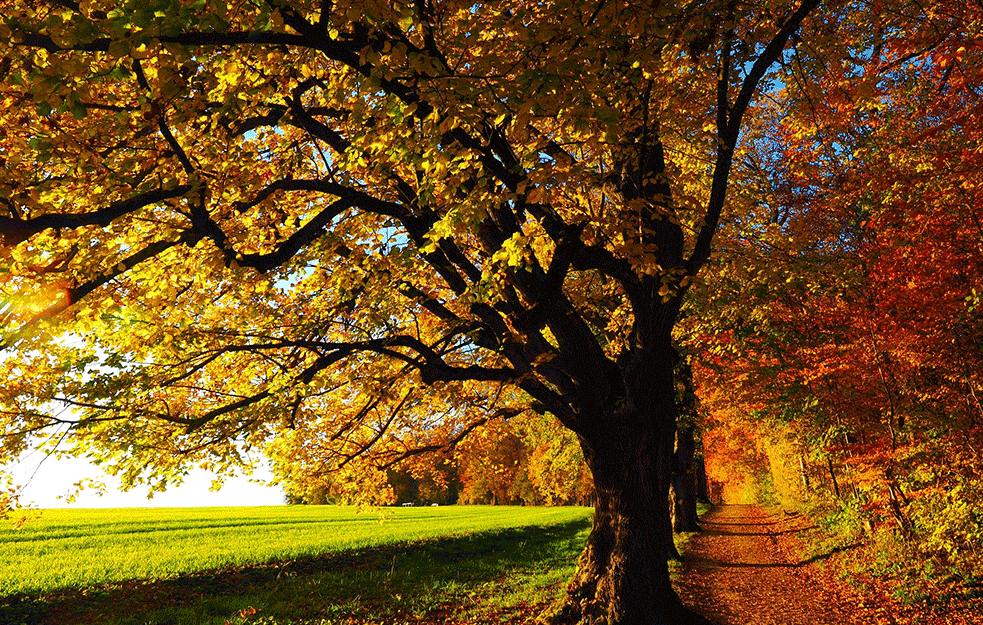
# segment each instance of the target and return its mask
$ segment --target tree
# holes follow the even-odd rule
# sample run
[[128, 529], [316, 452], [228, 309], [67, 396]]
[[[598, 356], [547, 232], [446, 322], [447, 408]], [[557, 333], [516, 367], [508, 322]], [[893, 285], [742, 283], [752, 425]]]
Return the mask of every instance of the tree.
[[506, 505], [521, 505], [534, 503], [536, 496], [535, 488], [526, 469], [527, 462], [526, 451], [523, 441], [513, 429], [510, 422], [500, 422], [483, 429], [479, 438], [469, 439], [459, 448], [459, 461], [463, 486], [461, 497], [464, 503]]
[[[801, 27], [821, 47], [823, 31], [802, 26], [819, 1], [534, 3], [282, 1], [240, 3], [167, 1], [2, 1], [2, 81], [3, 249], [4, 451], [14, 455], [38, 432], [57, 427], [76, 453], [89, 453], [131, 483], [145, 479], [162, 488], [190, 461], [225, 470], [282, 437], [284, 450], [322, 449], [350, 477], [332, 480], [362, 492], [385, 484], [385, 467], [456, 443], [487, 420], [529, 412], [550, 413], [577, 435], [595, 485], [595, 520], [560, 622], [641, 624], [698, 622], [672, 591], [664, 558], [676, 413], [671, 333], [684, 295], [710, 254], [744, 120], [765, 77]], [[55, 404], [73, 407], [74, 416], [52, 411]]]
[[593, 496], [593, 483], [575, 434], [549, 415], [530, 415], [520, 426], [528, 451], [528, 456], [525, 467], [538, 495], [538, 503], [548, 505], [591, 505]]
[[685, 532], [700, 531], [697, 512], [698, 488], [698, 468], [696, 462], [697, 443], [696, 432], [699, 421], [698, 400], [694, 389], [692, 366], [688, 360], [680, 359], [676, 366], [677, 390], [679, 413], [679, 419], [677, 423], [671, 493], [672, 526], [674, 532]]
[[[684, 322], [706, 365], [697, 375], [716, 419], [727, 423], [714, 437], [736, 432], [747, 451], [717, 438], [714, 456], [729, 449], [744, 455], [751, 471], [770, 478], [770, 488], [788, 499], [825, 496], [833, 505], [850, 509], [881, 553], [877, 558], [922, 584], [931, 577], [969, 580], [980, 565], [980, 516], [969, 513], [983, 498], [983, 473], [980, 468], [983, 321], [977, 296], [983, 289], [983, 197], [974, 176], [980, 165], [982, 57], [979, 48], [983, 11], [979, 5], [941, 0], [922, 9], [912, 5], [870, 22], [871, 46], [844, 57], [843, 74], [831, 71], [824, 80], [809, 81], [794, 69], [784, 83], [792, 92], [780, 117], [757, 117], [784, 137], [779, 151], [770, 131], [757, 154], [758, 184], [743, 202], [758, 204], [729, 223], [716, 239], [731, 266], [703, 274], [716, 297]], [[858, 39], [846, 31], [839, 40], [852, 43]]]

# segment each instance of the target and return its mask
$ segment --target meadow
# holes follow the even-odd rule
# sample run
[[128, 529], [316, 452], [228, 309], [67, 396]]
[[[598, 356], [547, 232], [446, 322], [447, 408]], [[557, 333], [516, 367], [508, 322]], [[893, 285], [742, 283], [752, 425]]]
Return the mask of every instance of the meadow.
[[289, 507], [96, 509], [84, 510], [55, 509], [26, 513], [31, 516], [20, 528], [7, 521], [0, 530], [0, 618], [4, 622], [74, 622], [167, 625], [176, 624], [369, 622], [390, 617], [404, 623], [462, 609], [519, 611], [546, 602], [569, 576], [589, 525], [590, 508], [560, 508], [463, 506], [380, 509], [358, 513], [352, 508], [331, 506]]

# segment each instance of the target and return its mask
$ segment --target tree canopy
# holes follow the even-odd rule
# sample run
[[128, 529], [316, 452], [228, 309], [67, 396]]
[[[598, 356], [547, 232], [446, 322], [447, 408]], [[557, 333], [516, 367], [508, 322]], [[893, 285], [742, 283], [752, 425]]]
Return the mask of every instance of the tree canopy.
[[[331, 468], [352, 491], [370, 492], [383, 484], [386, 470], [426, 452], [447, 451], [490, 420], [547, 412], [576, 435], [596, 485], [597, 515], [561, 621], [631, 623], [698, 622], [681, 607], [669, 585], [665, 561], [668, 487], [677, 413], [672, 334], [684, 298], [707, 261], [721, 220], [766, 233], [753, 219], [769, 211], [801, 210], [778, 194], [747, 201], [768, 188], [754, 171], [783, 176], [782, 163], [757, 157], [795, 138], [833, 162], [857, 146], [852, 136], [828, 141], [806, 122], [783, 127], [784, 107], [844, 106], [822, 90], [855, 82], [871, 117], [904, 94], [856, 68], [951, 63], [964, 52], [942, 53], [955, 38], [944, 1], [924, 11], [906, 3], [787, 2], [463, 2], [439, 0], [333, 2], [328, 0], [100, 2], [1, 0], [0, 127], [3, 346], [2, 451], [10, 459], [48, 433], [48, 443], [92, 456], [128, 481], [163, 487], [193, 463], [225, 471], [259, 449], [311, 472]], [[818, 165], [812, 171], [811, 192], [841, 180]], [[874, 141], [861, 146], [873, 165], [886, 149]], [[932, 40], [931, 25], [948, 25]]]

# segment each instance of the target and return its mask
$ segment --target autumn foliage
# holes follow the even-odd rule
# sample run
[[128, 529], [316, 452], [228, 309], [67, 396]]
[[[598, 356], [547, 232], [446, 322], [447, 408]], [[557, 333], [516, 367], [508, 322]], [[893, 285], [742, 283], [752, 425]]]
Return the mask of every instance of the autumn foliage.
[[[668, 575], [670, 482], [699, 426], [710, 470], [729, 497], [757, 497], [775, 490], [792, 501], [824, 493], [942, 567], [972, 570], [980, 544], [983, 313], [980, 121], [983, 55], [980, 7], [958, 0], [849, 2], [508, 2], [410, 1], [144, 2], [0, 0], [0, 237], [0, 378], [0, 459], [12, 459], [33, 446], [88, 456], [129, 484], [166, 489], [194, 464], [222, 474], [267, 454], [285, 483], [363, 503], [393, 502], [399, 474], [435, 490], [458, 478], [465, 501], [581, 501], [591, 475], [596, 518], [558, 622], [646, 625], [705, 622], [680, 605]], [[691, 369], [679, 391], [681, 361]]]
[[[414, 454], [408, 458], [382, 466], [367, 465], [359, 459], [338, 468], [331, 449], [318, 449], [309, 444], [289, 444], [289, 437], [281, 437], [276, 444], [273, 469], [287, 492], [289, 502], [312, 504], [335, 503], [363, 505], [412, 504], [438, 503], [524, 505], [590, 505], [594, 486], [575, 437], [550, 417], [528, 413], [506, 420], [494, 420], [476, 429], [450, 450]], [[312, 454], [322, 454], [315, 463]]]
[[[936, 2], [927, 13], [903, 12], [874, 24], [868, 42], [847, 55], [842, 75], [832, 70], [817, 92], [790, 73], [780, 97], [789, 97], [787, 113], [764, 124], [782, 135], [781, 143], [761, 142], [755, 164], [767, 164], [759, 181], [764, 193], [744, 196], [757, 206], [729, 224], [720, 267], [706, 278], [722, 296], [705, 305], [716, 325], [693, 321], [689, 339], [703, 348], [698, 377], [711, 428], [711, 472], [735, 485], [734, 475], [752, 475], [751, 484], [730, 493], [735, 499], [749, 491], [772, 493], [788, 504], [820, 499], [846, 511], [867, 543], [882, 550], [883, 573], [903, 571], [910, 583], [917, 578], [973, 583], [983, 561], [983, 406], [980, 402], [983, 385], [983, 195], [977, 175], [983, 164], [978, 142], [983, 123], [979, 86], [983, 81], [980, 7], [958, 2]], [[863, 41], [856, 32], [846, 32], [843, 41]]]
[[4, 0], [0, 5], [2, 133], [3, 339], [3, 452], [11, 458], [28, 446], [63, 444], [72, 453], [90, 455], [128, 483], [164, 488], [193, 464], [225, 472], [264, 452], [301, 475], [330, 469], [355, 493], [385, 490], [385, 472], [426, 453], [446, 453], [493, 421], [546, 413], [574, 433], [593, 477], [597, 515], [560, 620], [570, 623], [703, 622], [680, 604], [661, 554], [668, 550], [668, 497], [676, 417], [672, 333], [684, 296], [710, 256], [744, 127], [777, 65], [821, 3], [558, 2], [477, 4], [455, 0], [226, 2], [172, 0], [121, 3]]

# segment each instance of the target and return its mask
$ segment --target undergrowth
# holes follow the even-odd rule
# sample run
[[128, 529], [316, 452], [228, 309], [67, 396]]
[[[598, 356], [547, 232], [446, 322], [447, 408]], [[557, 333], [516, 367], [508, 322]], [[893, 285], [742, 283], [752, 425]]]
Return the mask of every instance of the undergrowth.
[[937, 507], [926, 501], [919, 502], [920, 509], [913, 504], [910, 509], [919, 511], [911, 515], [912, 524], [907, 530], [892, 519], [886, 519], [855, 501], [812, 503], [806, 510], [817, 522], [819, 531], [809, 545], [810, 556], [841, 552], [837, 564], [844, 579], [869, 592], [873, 587], [887, 588], [894, 598], [907, 605], [922, 603], [945, 604], [983, 596], [983, 552], [977, 545], [965, 543], [965, 537], [973, 534], [964, 530], [947, 535], [961, 537], [964, 543], [957, 547], [954, 542], [946, 542], [946, 526], [965, 521], [951, 518], [944, 506]]

